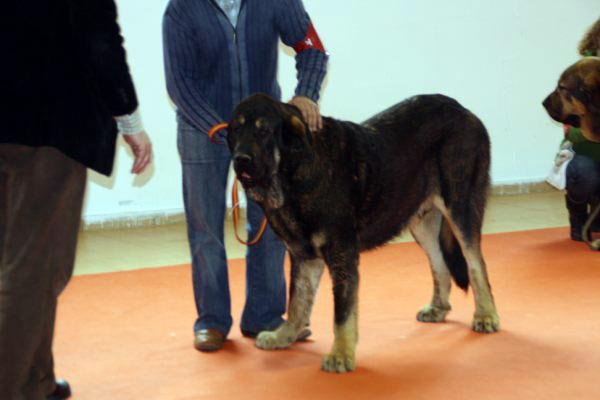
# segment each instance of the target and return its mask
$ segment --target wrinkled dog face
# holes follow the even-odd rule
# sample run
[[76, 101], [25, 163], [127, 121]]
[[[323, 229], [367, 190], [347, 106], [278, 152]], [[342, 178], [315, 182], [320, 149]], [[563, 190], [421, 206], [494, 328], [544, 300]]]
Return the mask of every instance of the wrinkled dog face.
[[[234, 112], [228, 128], [228, 145], [232, 155], [234, 170], [238, 179], [246, 190], [256, 187], [268, 187], [278, 170], [282, 149], [285, 149], [300, 137], [291, 132], [300, 130], [304, 131], [304, 124], [295, 113], [291, 106], [280, 103], [263, 94], [258, 94], [249, 97], [240, 103]], [[290, 121], [296, 121], [296, 128], [290, 130]]]
[[556, 89], [544, 100], [543, 105], [551, 118], [557, 121], [579, 127], [583, 118], [596, 119], [600, 110], [600, 58], [594, 57], [589, 57], [581, 60], [571, 66], [564, 71], [560, 78]]

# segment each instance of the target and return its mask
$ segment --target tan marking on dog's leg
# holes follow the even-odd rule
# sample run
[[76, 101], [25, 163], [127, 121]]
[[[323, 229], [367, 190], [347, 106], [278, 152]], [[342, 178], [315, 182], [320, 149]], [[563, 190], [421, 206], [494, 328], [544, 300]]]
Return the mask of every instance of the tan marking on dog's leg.
[[410, 228], [411, 233], [417, 242], [423, 249], [428, 257], [433, 279], [433, 294], [431, 303], [423, 307], [417, 314], [417, 320], [424, 322], [440, 322], [444, 321], [446, 316], [451, 309], [449, 301], [449, 296], [451, 288], [451, 276], [446, 264], [440, 247], [439, 236], [442, 220], [442, 214], [438, 209], [432, 208], [411, 221]]
[[341, 373], [353, 371], [356, 366], [355, 356], [356, 346], [358, 341], [357, 310], [357, 299], [354, 299], [354, 305], [346, 321], [343, 325], [339, 325], [335, 324], [334, 329], [335, 340], [330, 353], [323, 358], [321, 369], [325, 371]]
[[476, 308], [472, 324], [472, 329], [477, 332], [488, 333], [496, 332], [499, 328], [499, 319], [494, 302], [487, 274], [486, 266], [480, 251], [479, 244], [475, 247], [469, 247], [463, 251], [467, 262], [470, 283], [475, 297]]
[[298, 336], [306, 326], [309, 320], [315, 297], [324, 268], [324, 262], [320, 259], [302, 261], [299, 266], [298, 276], [294, 279], [294, 292], [290, 299], [290, 303], [288, 309], [288, 319], [279, 327], [273, 331], [266, 331], [262, 332], [257, 336], [256, 343], [256, 347], [266, 350], [280, 349], [288, 347], [297, 340]]
[[441, 199], [436, 200], [436, 205], [446, 217], [456, 238], [460, 245], [468, 267], [469, 283], [472, 288], [475, 300], [475, 311], [472, 325], [472, 329], [477, 332], [486, 333], [492, 333], [498, 331], [499, 327], [499, 317], [497, 313], [488, 278], [486, 266], [482, 256], [479, 242], [467, 244], [460, 230], [455, 224], [450, 212], [446, 208]]
[[321, 251], [322, 247], [326, 244], [326, 238], [325, 234], [321, 232], [317, 232], [311, 236], [311, 243], [313, 246], [316, 254], [320, 257], [322, 257], [322, 253]]

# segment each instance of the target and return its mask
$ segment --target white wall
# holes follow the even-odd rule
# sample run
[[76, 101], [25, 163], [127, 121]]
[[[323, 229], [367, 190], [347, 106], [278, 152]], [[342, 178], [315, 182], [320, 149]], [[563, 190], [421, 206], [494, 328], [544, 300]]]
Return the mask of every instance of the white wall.
[[[511, 183], [543, 180], [561, 136], [561, 127], [547, 117], [540, 103], [552, 89], [563, 69], [577, 59], [576, 46], [583, 33], [600, 15], [600, 6], [597, 0], [452, 0], [303, 0], [331, 57], [321, 104], [323, 114], [358, 122], [404, 98], [419, 93], [442, 93], [454, 97], [480, 117], [488, 128], [492, 141], [492, 183]], [[120, 18], [132, 72], [138, 92], [145, 125], [154, 142], [155, 166], [151, 172], [135, 179], [128, 173], [132, 159], [120, 145], [114, 176], [107, 180], [92, 173], [84, 216], [89, 221], [136, 213], [178, 212], [182, 209], [180, 168], [175, 142], [174, 114], [168, 102], [164, 84], [161, 43], [161, 16], [167, 1], [118, 0]], [[282, 49], [280, 63], [280, 80], [286, 100], [292, 95], [295, 82], [294, 60], [292, 52]]]

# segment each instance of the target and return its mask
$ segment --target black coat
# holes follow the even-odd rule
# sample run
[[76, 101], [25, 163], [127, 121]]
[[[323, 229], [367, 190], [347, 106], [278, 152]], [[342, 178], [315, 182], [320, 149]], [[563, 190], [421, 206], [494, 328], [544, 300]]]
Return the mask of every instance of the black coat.
[[110, 175], [113, 163], [117, 130], [113, 117], [131, 113], [137, 108], [137, 100], [123, 48], [114, 0], [9, 0], [0, 15], [0, 88], [5, 105], [0, 107], [0, 143], [13, 143], [34, 146], [53, 146], [86, 166], [106, 175]]

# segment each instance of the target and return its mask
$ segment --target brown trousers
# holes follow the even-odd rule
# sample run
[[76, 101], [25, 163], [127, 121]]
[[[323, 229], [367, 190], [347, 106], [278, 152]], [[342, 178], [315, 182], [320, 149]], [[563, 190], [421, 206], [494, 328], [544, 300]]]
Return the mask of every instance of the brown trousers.
[[0, 398], [6, 400], [34, 400], [43, 399], [54, 390], [54, 381], [52, 345], [57, 298], [72, 275], [77, 237], [86, 180], [86, 168], [51, 147], [36, 148], [17, 145], [0, 144]]

